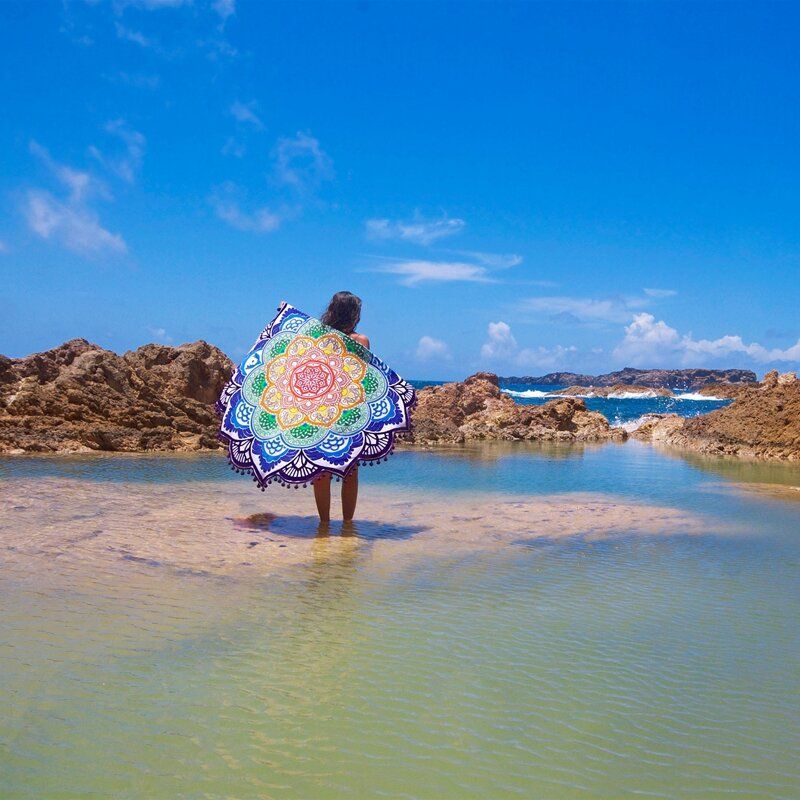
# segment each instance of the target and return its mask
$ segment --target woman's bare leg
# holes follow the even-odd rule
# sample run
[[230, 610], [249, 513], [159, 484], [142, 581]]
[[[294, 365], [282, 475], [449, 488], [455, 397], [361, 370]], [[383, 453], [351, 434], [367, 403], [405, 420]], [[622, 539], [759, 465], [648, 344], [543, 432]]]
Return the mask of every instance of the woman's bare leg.
[[326, 523], [330, 521], [331, 489], [331, 474], [324, 474], [314, 481], [313, 485], [315, 500], [319, 517], [321, 522]]
[[352, 521], [356, 510], [358, 491], [358, 468], [356, 467], [343, 481], [341, 494], [343, 519], [346, 523]]

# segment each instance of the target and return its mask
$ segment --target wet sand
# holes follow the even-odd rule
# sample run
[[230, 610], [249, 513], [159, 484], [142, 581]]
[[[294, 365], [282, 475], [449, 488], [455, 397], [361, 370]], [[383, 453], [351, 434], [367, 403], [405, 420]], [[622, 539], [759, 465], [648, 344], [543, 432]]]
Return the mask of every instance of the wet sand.
[[[566, 493], [532, 497], [489, 494], [448, 497], [373, 486], [363, 487], [356, 522], [348, 526], [334, 520], [328, 529], [318, 526], [311, 489], [258, 492], [249, 483], [104, 483], [64, 478], [39, 478], [0, 482], [0, 544], [3, 562], [40, 561], [39, 570], [89, 569], [115, 572], [122, 569], [167, 570], [184, 575], [257, 576], [310, 562], [322, 555], [357, 550], [388, 567], [435, 554], [459, 558], [473, 553], [572, 537], [592, 540], [627, 534], [654, 535], [705, 533], [712, 525], [710, 518], [672, 507], [647, 504], [602, 493]], [[335, 516], [339, 492], [335, 489], [333, 499]]]

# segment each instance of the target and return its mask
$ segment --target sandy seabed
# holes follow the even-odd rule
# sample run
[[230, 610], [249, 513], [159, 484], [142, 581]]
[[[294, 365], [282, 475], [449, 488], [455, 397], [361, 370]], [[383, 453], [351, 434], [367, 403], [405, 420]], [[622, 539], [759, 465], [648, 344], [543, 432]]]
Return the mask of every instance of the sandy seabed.
[[[333, 556], [339, 551], [365, 550], [371, 562], [383, 562], [387, 568], [434, 555], [454, 557], [567, 537], [598, 539], [628, 534], [654, 535], [697, 534], [709, 531], [710, 518], [676, 508], [647, 504], [608, 494], [568, 493], [537, 496], [514, 496], [495, 494], [423, 495], [405, 490], [368, 486], [362, 487], [357, 521], [348, 527], [335, 519], [327, 530], [318, 526], [311, 490], [288, 490], [278, 486], [262, 494], [249, 483], [123, 483], [54, 478], [0, 481], [0, 560], [7, 565], [27, 563], [24, 572], [74, 570], [113, 572], [137, 566], [144, 570], [165, 569], [185, 575], [256, 576], [310, 562], [322, 553]], [[339, 494], [334, 492], [334, 514]]]

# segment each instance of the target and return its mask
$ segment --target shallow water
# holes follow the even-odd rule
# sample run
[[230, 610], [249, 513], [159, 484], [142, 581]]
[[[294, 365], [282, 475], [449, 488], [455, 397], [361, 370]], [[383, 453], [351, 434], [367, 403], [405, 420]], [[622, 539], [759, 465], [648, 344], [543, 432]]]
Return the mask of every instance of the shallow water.
[[96, 456], [0, 459], [0, 794], [3, 798], [318, 797], [462, 798], [761, 797], [800, 798], [800, 504], [790, 494], [800, 483], [799, 468], [672, 456], [639, 444], [586, 448], [489, 445], [438, 452], [401, 451], [381, 467], [362, 470], [361, 520], [350, 530], [317, 531], [310, 492], [276, 488], [263, 494], [227, 469], [220, 456]]

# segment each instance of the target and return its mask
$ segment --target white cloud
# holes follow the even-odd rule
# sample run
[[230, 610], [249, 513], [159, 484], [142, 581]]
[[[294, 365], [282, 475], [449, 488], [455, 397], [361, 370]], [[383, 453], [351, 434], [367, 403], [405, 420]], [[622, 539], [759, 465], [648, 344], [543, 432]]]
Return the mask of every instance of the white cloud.
[[9, 249], [8, 246], [5, 241], [1, 240], [0, 241], [0, 254], [7, 253]]
[[155, 340], [166, 344], [170, 344], [174, 341], [173, 337], [169, 335], [165, 328], [156, 326], [148, 328], [149, 333], [153, 336]]
[[416, 350], [416, 358], [421, 361], [432, 361], [438, 359], [447, 360], [451, 360], [452, 356], [448, 345], [444, 341], [425, 335], [420, 338]]
[[323, 181], [332, 180], [334, 173], [332, 160], [321, 147], [318, 139], [299, 131], [295, 137], [279, 139], [273, 153], [275, 178], [277, 183], [288, 187], [299, 193], [310, 193], [317, 189]]
[[124, 25], [115, 21], [115, 27], [117, 38], [134, 43], [146, 49], [160, 49], [159, 44], [154, 40], [146, 36], [141, 32]]
[[238, 230], [253, 233], [269, 233], [278, 229], [284, 219], [284, 215], [272, 209], [262, 206], [251, 211], [244, 211], [238, 198], [240, 192], [238, 187], [232, 183], [226, 183], [218, 188], [216, 192], [211, 196], [210, 202], [219, 218]]
[[107, 122], [103, 129], [113, 137], [121, 141], [124, 149], [122, 154], [110, 157], [105, 155], [96, 145], [89, 148], [89, 154], [107, 169], [118, 177], [130, 184], [134, 183], [143, 161], [146, 143], [146, 139], [143, 134], [129, 127], [123, 119], [117, 119]]
[[408, 286], [415, 286], [424, 282], [491, 282], [485, 267], [464, 262], [438, 262], [425, 260], [393, 261], [377, 270], [401, 276], [401, 283]]
[[[277, 230], [285, 220], [301, 215], [305, 203], [310, 202], [319, 183], [332, 177], [332, 163], [316, 139], [300, 132], [295, 138], [279, 140], [272, 154], [275, 180], [280, 201], [279, 207], [261, 206], [250, 211], [243, 209], [242, 190], [235, 183], [228, 182], [217, 188], [211, 196], [210, 201], [218, 217], [239, 230], [261, 233]], [[223, 154], [243, 157], [245, 150], [243, 144], [232, 138], [223, 147]]]
[[92, 198], [112, 199], [104, 184], [89, 172], [76, 169], [53, 159], [48, 150], [33, 140], [29, 146], [30, 152], [41, 161], [59, 184], [66, 189], [66, 197], [58, 197], [51, 192], [41, 189], [30, 189], [25, 194], [21, 210], [30, 230], [40, 238], [59, 242], [72, 251], [83, 254], [96, 254], [106, 251], [125, 252], [127, 248], [122, 236], [111, 232], [102, 225], [96, 211], [88, 204]]
[[247, 102], [235, 101], [230, 107], [229, 112], [239, 123], [248, 124], [259, 130], [264, 129], [264, 123], [258, 115], [258, 103], [254, 100]]
[[644, 289], [642, 295], [623, 295], [604, 298], [592, 298], [568, 296], [543, 296], [524, 299], [520, 304], [522, 310], [546, 316], [550, 320], [592, 324], [613, 323], [629, 323], [637, 311], [652, 305], [659, 300], [673, 296], [678, 293], [668, 289]]
[[513, 357], [518, 351], [518, 345], [509, 325], [501, 320], [497, 322], [490, 322], [487, 329], [488, 339], [483, 345], [481, 349], [481, 357], [487, 360], [507, 360]]
[[557, 345], [552, 348], [541, 346], [533, 348], [520, 348], [510, 326], [505, 321], [489, 322], [487, 330], [487, 340], [481, 348], [481, 358], [494, 366], [503, 365], [509, 365], [526, 368], [530, 367], [551, 368], [563, 364], [565, 360], [577, 353], [577, 347]]
[[97, 180], [88, 172], [75, 169], [54, 160], [47, 149], [34, 140], [29, 143], [29, 151], [41, 161], [59, 182], [68, 189], [71, 202], [81, 202], [92, 194], [107, 195], [107, 191], [101, 182]]
[[167, 8], [175, 8], [192, 4], [192, 0], [123, 0], [122, 5], [131, 5], [146, 10], [157, 10]]
[[69, 249], [82, 254], [96, 254], [106, 250], [126, 252], [126, 244], [121, 236], [110, 232], [102, 226], [96, 213], [81, 202], [73, 199], [59, 200], [47, 191], [32, 190], [27, 193], [23, 211], [30, 229], [41, 238], [59, 240]]
[[399, 240], [427, 246], [440, 239], [454, 235], [462, 231], [466, 224], [462, 219], [443, 216], [437, 219], [425, 219], [416, 212], [412, 220], [392, 220], [385, 218], [367, 220], [366, 225], [367, 234], [370, 238], [384, 240]]
[[236, 0], [215, 0], [212, 4], [212, 9], [219, 15], [223, 22], [236, 13]]
[[231, 197], [224, 197], [218, 195], [212, 198], [212, 204], [218, 217], [238, 230], [259, 233], [273, 232], [279, 228], [283, 220], [281, 215], [266, 207], [257, 208], [250, 212], [243, 211], [237, 201]]
[[626, 322], [630, 320], [632, 312], [628, 304], [621, 298], [598, 299], [563, 296], [546, 296], [525, 299], [521, 305], [523, 309], [544, 315], [551, 319], [556, 318], [576, 322]]
[[666, 365], [699, 366], [735, 356], [743, 356], [759, 363], [767, 363], [775, 361], [800, 361], [800, 339], [792, 346], [785, 349], [765, 347], [757, 343], [745, 343], [740, 335], [726, 335], [714, 340], [696, 339], [689, 333], [683, 335], [662, 320], [657, 321], [651, 313], [636, 314], [633, 320], [625, 329], [625, 336], [613, 352], [617, 360], [633, 366], [653, 366]]
[[650, 297], [657, 298], [666, 298], [675, 296], [679, 293], [675, 290], [669, 289], [647, 288], [642, 289], [646, 295]]
[[523, 262], [523, 257], [517, 254], [501, 254], [473, 251], [462, 251], [461, 255], [468, 257], [492, 269], [505, 269], [517, 266]]

